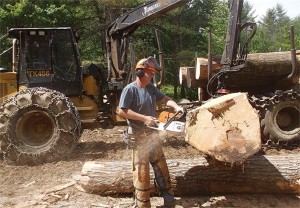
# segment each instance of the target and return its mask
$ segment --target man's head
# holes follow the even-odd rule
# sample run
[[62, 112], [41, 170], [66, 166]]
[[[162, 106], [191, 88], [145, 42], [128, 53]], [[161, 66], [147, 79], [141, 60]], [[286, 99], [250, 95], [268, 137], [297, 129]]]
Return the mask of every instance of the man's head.
[[136, 70], [136, 75], [141, 78], [142, 77], [144, 76], [145, 72], [146, 71], [147, 71], [153, 74], [161, 71], [161, 67], [160, 66], [155, 58], [150, 56], [151, 57], [141, 59], [136, 65], [135, 72]]

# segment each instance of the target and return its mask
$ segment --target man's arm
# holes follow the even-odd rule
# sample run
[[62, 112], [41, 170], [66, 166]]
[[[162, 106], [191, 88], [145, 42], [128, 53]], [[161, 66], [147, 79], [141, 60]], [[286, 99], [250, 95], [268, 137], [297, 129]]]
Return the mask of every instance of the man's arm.
[[170, 107], [174, 108], [176, 112], [181, 111], [182, 111], [183, 114], [184, 112], [184, 108], [178, 105], [177, 104], [177, 103], [170, 98], [171, 97], [166, 96], [160, 101]]
[[119, 115], [125, 118], [129, 119], [142, 121], [145, 125], [154, 125], [156, 122], [156, 118], [149, 116], [145, 116], [147, 115], [140, 114], [130, 109], [125, 108], [123, 109], [119, 109]]

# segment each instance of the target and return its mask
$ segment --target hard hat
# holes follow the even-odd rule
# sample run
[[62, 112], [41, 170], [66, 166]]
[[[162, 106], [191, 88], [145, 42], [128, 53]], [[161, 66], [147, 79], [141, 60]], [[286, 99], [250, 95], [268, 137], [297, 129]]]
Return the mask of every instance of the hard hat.
[[161, 68], [157, 61], [154, 57], [151, 56], [147, 58], [144, 58], [138, 61], [136, 65], [135, 70], [137, 71], [141, 69], [145, 69], [153, 72], [156, 73], [162, 70], [161, 69]]

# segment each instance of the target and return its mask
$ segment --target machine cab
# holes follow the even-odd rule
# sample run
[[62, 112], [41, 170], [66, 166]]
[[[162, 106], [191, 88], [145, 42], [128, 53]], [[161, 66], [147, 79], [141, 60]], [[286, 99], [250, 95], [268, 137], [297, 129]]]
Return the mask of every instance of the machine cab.
[[14, 28], [9, 31], [9, 37], [11, 37], [18, 40], [18, 51], [16, 56], [18, 60], [17, 74], [19, 86], [32, 87], [44, 87], [56, 90], [61, 92], [68, 96], [73, 95], [78, 95], [82, 93], [82, 86], [80, 62], [76, 39], [73, 30], [70, 28]]

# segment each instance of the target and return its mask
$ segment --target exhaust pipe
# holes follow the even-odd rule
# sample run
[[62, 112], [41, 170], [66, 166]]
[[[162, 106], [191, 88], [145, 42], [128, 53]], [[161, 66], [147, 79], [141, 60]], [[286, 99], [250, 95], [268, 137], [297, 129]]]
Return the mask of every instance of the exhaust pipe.
[[16, 72], [17, 70], [17, 58], [18, 54], [16, 53], [18, 53], [17, 46], [17, 39], [13, 39], [13, 43], [12, 54], [12, 72]]
[[294, 27], [295, 26], [291, 25], [290, 30], [291, 36], [290, 34], [291, 48], [291, 55], [292, 65], [292, 69], [291, 73], [287, 76], [287, 79], [292, 79], [294, 76], [298, 74], [298, 71], [296, 65], [297, 60], [296, 59], [296, 51], [295, 47], [294, 32]]
[[160, 73], [160, 80], [157, 84], [157, 88], [159, 88], [164, 84], [165, 80], [165, 70], [164, 57], [164, 53], [162, 47], [160, 36], [158, 31], [157, 29], [155, 30], [157, 41], [159, 53], [159, 59], [160, 65], [162, 69]]

